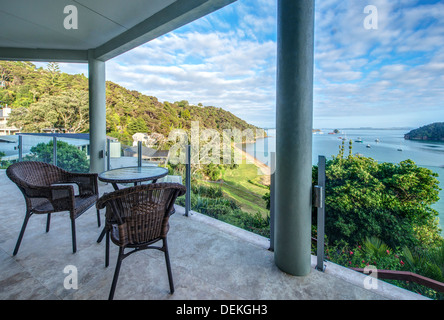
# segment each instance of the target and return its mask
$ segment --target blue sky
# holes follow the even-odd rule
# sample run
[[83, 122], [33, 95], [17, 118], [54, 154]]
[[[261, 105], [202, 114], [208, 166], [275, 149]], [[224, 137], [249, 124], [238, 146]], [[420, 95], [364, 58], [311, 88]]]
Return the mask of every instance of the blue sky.
[[[416, 127], [444, 120], [444, 1], [392, 0], [316, 0], [314, 112], [314, 128], [334, 128], [370, 126], [375, 127]], [[157, 97], [162, 101], [187, 100], [193, 104], [222, 107], [249, 122], [262, 127], [275, 127], [276, 59], [276, 0], [239, 0], [218, 11], [113, 59], [107, 62], [107, 79], [120, 84], [127, 88]], [[366, 29], [363, 24], [367, 16], [363, 9], [370, 4], [378, 9], [378, 29]], [[87, 73], [86, 65], [70, 64], [60, 64], [61, 70], [70, 73]]]

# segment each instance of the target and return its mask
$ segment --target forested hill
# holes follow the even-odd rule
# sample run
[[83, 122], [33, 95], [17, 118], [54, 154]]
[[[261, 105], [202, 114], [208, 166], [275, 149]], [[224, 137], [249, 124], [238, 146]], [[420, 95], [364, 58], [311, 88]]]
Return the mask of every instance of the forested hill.
[[435, 123], [427, 125], [411, 131], [407, 134], [405, 135], [405, 139], [410, 140], [416, 140], [439, 141], [444, 141], [444, 122], [439, 122], [441, 123]]
[[[75, 133], [88, 132], [88, 79], [83, 75], [71, 75], [61, 72], [56, 63], [49, 63], [46, 68], [38, 68], [30, 62], [18, 62], [0, 61], [0, 104], [9, 106], [13, 109], [9, 124], [21, 128], [26, 132], [40, 132], [45, 129], [57, 129], [63, 132], [70, 132]], [[200, 128], [211, 128], [220, 131], [227, 128], [236, 128], [240, 130], [257, 128], [229, 112], [213, 106], [192, 106], [185, 100], [174, 102], [160, 102], [156, 97], [144, 95], [139, 92], [130, 90], [107, 80], [106, 88], [107, 134], [129, 143], [133, 134], [137, 132], [148, 133], [159, 133], [167, 137], [172, 128], [185, 129], [190, 129], [192, 121], [199, 121]]]

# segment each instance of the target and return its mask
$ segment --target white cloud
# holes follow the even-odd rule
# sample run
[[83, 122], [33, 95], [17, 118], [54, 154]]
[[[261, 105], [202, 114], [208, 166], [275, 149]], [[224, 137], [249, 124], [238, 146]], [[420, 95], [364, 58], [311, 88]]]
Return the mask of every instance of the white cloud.
[[[314, 106], [315, 124], [322, 126], [336, 126], [341, 117], [348, 126], [377, 125], [377, 118], [390, 119], [398, 125], [422, 125], [426, 115], [433, 121], [444, 118], [444, 47], [444, 3], [414, 0], [371, 0], [378, 10], [378, 30], [367, 30], [363, 23], [366, 16], [364, 9], [369, 3], [363, 0], [325, 0], [316, 2], [315, 71]], [[107, 62], [107, 78], [128, 88], [169, 101], [187, 100], [191, 103], [217, 106], [228, 110], [248, 121], [263, 126], [273, 125], [275, 114], [276, 33], [276, 1], [264, 0], [239, 0], [231, 5]], [[73, 67], [63, 66], [72, 71]], [[419, 109], [421, 114], [415, 117]]]
[[379, 20], [379, 28], [375, 30], [366, 30], [362, 23], [365, 16], [361, 14], [368, 3], [360, 0], [332, 1], [322, 5], [317, 12], [317, 42], [315, 59], [316, 63], [315, 115], [331, 122], [340, 121], [340, 117], [354, 120], [357, 126], [365, 126], [379, 116], [389, 118], [393, 121], [399, 121], [398, 125], [420, 125], [419, 121], [424, 121], [424, 117], [402, 117], [411, 113], [436, 114], [428, 120], [432, 122], [444, 117], [443, 104], [444, 99], [443, 80], [443, 53], [441, 46], [444, 41], [444, 4], [440, 3], [423, 5], [418, 1], [398, 1], [376, 0], [371, 2], [378, 8]]
[[[245, 39], [237, 39], [234, 32], [222, 33], [218, 32], [203, 34], [189, 32], [187, 33], [172, 33], [159, 38], [141, 47], [126, 53], [120, 57], [107, 63], [107, 78], [118, 83], [124, 83], [130, 88], [157, 97], [162, 101], [172, 101], [186, 100], [194, 104], [200, 103], [224, 108], [249, 121], [265, 110], [273, 109], [275, 101], [274, 95], [275, 49], [275, 43], [271, 41], [261, 43]], [[156, 52], [155, 59], [150, 56], [150, 52]]]

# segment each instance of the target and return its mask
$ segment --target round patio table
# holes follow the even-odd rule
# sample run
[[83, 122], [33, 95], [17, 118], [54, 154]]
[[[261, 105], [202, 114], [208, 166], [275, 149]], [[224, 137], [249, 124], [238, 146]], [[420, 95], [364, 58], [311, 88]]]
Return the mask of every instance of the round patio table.
[[124, 167], [110, 170], [102, 172], [98, 175], [98, 179], [103, 182], [111, 183], [116, 191], [119, 189], [117, 184], [128, 183], [134, 183], [134, 186], [141, 182], [147, 181], [151, 181], [154, 183], [160, 178], [165, 177], [168, 173], [168, 169], [160, 167], [154, 166], [135, 166], [131, 167]]

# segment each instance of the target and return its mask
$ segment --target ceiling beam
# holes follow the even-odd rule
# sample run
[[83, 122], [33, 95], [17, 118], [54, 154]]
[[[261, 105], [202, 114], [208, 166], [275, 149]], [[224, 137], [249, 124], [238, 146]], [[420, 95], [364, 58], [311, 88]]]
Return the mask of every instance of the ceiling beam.
[[177, 0], [169, 6], [163, 9], [157, 13], [102, 45], [94, 49], [94, 57], [99, 60], [106, 61], [169, 32], [221, 8], [238, 0]]
[[88, 62], [88, 50], [74, 50], [52, 49], [40, 49], [18, 48], [10, 48], [0, 47], [0, 60], [19, 61], [38, 61], [65, 62], [80, 63], [84, 63]]

